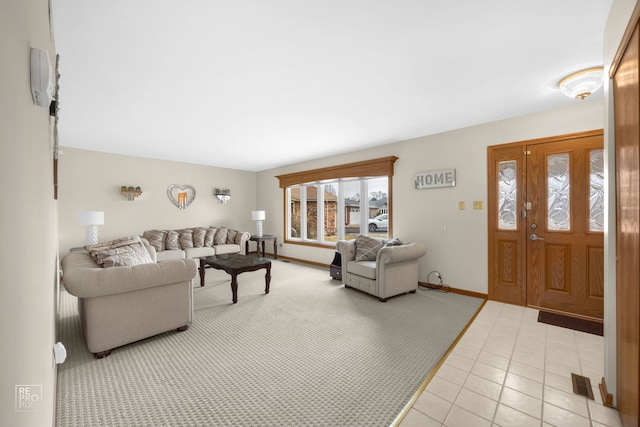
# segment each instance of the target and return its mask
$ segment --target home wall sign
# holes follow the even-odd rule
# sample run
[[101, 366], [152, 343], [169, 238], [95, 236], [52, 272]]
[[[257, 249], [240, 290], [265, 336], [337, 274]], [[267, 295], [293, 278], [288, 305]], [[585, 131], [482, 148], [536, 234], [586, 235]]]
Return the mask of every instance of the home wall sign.
[[455, 187], [456, 183], [456, 169], [443, 169], [439, 170], [418, 173], [415, 177], [415, 188], [418, 189], [449, 187]]

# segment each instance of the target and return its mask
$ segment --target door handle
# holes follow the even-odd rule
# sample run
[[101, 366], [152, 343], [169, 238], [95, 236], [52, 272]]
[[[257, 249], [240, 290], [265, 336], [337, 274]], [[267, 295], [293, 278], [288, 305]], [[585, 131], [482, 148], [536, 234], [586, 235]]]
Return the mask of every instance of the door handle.
[[530, 236], [530, 240], [534, 241], [539, 240], [543, 241], [546, 239], [538, 237], [536, 234], [531, 234]]

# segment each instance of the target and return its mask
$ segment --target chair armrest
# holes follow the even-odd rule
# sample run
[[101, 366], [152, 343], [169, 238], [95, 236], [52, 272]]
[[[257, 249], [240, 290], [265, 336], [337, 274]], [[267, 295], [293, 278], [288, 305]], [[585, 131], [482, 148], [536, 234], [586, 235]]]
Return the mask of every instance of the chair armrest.
[[341, 256], [341, 269], [342, 283], [347, 283], [348, 273], [347, 265], [349, 261], [355, 260], [356, 251], [355, 240], [342, 240], [338, 241], [336, 246], [337, 252], [339, 252]]
[[378, 252], [376, 262], [377, 265], [384, 264], [389, 264], [407, 261], [417, 260], [426, 254], [426, 247], [424, 244], [417, 242], [396, 246], [385, 246]]
[[342, 240], [338, 241], [336, 246], [337, 250], [341, 255], [342, 262], [347, 261], [354, 260], [356, 252], [355, 239], [353, 240]]
[[62, 261], [63, 275], [63, 283], [68, 292], [80, 298], [86, 298], [126, 293], [159, 286], [188, 281], [194, 278], [197, 273], [196, 261], [192, 259], [177, 259], [156, 263], [141, 264], [129, 267], [117, 267], [103, 268], [97, 265], [86, 252], [69, 253]]

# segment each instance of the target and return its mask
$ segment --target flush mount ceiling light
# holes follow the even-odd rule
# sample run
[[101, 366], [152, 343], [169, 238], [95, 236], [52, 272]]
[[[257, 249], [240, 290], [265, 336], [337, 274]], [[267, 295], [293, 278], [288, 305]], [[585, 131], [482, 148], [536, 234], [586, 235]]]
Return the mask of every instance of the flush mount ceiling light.
[[558, 84], [558, 86], [563, 93], [569, 97], [572, 98], [583, 100], [597, 90], [603, 83], [603, 67], [595, 67], [576, 72], [569, 75], [562, 79]]

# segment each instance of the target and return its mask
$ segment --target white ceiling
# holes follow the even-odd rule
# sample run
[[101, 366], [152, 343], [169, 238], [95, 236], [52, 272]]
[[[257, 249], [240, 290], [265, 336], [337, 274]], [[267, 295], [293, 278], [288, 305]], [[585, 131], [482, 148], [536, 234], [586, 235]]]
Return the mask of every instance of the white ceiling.
[[[449, 1], [415, 0], [52, 0], [56, 46], [61, 58], [59, 138], [61, 146], [254, 171], [390, 143], [482, 123], [565, 106], [577, 102], [562, 95], [555, 85], [566, 74], [602, 63], [602, 35], [612, 0], [467, 0]], [[601, 88], [593, 97], [603, 96]]]

